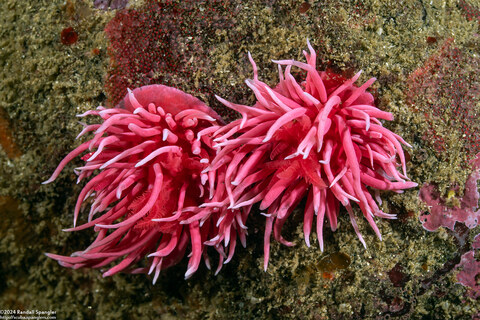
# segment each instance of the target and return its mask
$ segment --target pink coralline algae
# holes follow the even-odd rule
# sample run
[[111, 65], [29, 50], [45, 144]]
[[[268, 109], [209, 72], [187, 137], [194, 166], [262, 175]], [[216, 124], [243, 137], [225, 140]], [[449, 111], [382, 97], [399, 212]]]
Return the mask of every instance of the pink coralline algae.
[[467, 287], [468, 288], [467, 295], [473, 299], [476, 299], [480, 297], [480, 285], [478, 282], [477, 278], [480, 277], [480, 261], [475, 261], [475, 251], [480, 249], [480, 233], [475, 238], [472, 247], [474, 250], [469, 251], [462, 255], [460, 263], [455, 267], [461, 270], [457, 275], [457, 279], [459, 283]]
[[[154, 273], [154, 283], [157, 279], [160, 271], [178, 262], [184, 257], [187, 247], [191, 247], [186, 278], [190, 277], [197, 269], [203, 256], [208, 267], [209, 262], [205, 246], [213, 246], [220, 255], [219, 271], [225, 259], [230, 260], [234, 253], [237, 236], [245, 246], [247, 211], [222, 208], [212, 210], [199, 207], [203, 202], [216, 201], [225, 197], [223, 189], [216, 186], [226, 174], [221, 168], [217, 171], [203, 172], [216, 153], [207, 135], [196, 137], [201, 132], [220, 128], [221, 120], [217, 114], [198, 99], [179, 90], [161, 85], [150, 85], [130, 91], [115, 109], [99, 107], [80, 116], [94, 115], [102, 119], [101, 123], [86, 125], [79, 136], [92, 131], [94, 136], [66, 156], [46, 183], [54, 181], [68, 162], [85, 152], [84, 165], [75, 169], [79, 181], [89, 179], [79, 196], [74, 213], [74, 227], [65, 231], [77, 231], [93, 227], [97, 234], [95, 241], [85, 250], [73, 253], [70, 257], [48, 253], [48, 257], [58, 260], [62, 266], [74, 268], [88, 267], [99, 268], [116, 261], [121, 260], [102, 275], [109, 276], [121, 271], [135, 273]], [[82, 203], [90, 206], [87, 223], [76, 226]], [[148, 265], [134, 268], [135, 264], [149, 255]], [[203, 220], [195, 219], [187, 221], [191, 216], [202, 215]]]
[[[455, 226], [457, 222], [465, 224], [467, 228], [472, 229], [477, 226], [480, 218], [480, 208], [478, 207], [480, 196], [476, 182], [480, 181], [480, 152], [472, 162], [472, 172], [468, 178], [465, 185], [463, 197], [459, 199], [460, 205], [455, 207], [448, 207], [445, 199], [441, 197], [435, 186], [430, 184], [423, 185], [420, 191], [419, 198], [429, 206], [429, 213], [420, 216], [420, 220], [427, 231], [434, 231], [441, 227], [445, 227], [455, 232]], [[480, 275], [480, 261], [475, 260], [475, 253], [480, 247], [480, 233], [475, 238], [472, 246], [473, 250], [464, 253], [461, 257], [460, 263], [457, 264], [455, 268], [460, 270], [457, 276], [458, 282], [468, 288], [467, 295], [476, 300], [480, 295], [480, 286], [477, 279]]]
[[[214, 147], [219, 148], [219, 152], [205, 171], [210, 172], [224, 168], [227, 197], [220, 202], [211, 202], [204, 205], [216, 208], [227, 206], [232, 209], [248, 208], [257, 202], [266, 217], [266, 226], [264, 238], [264, 269], [268, 266], [271, 232], [277, 241], [289, 246], [294, 245], [281, 236], [282, 227], [298, 203], [306, 196], [306, 204], [304, 214], [304, 230], [306, 245], [310, 245], [309, 237], [315, 216], [317, 236], [320, 247], [323, 251], [323, 220], [328, 219], [332, 230], [336, 230], [340, 204], [346, 208], [355, 231], [364, 246], [365, 242], [358, 228], [352, 203], [356, 203], [368, 222], [381, 240], [381, 234], [374, 220], [375, 216], [394, 220], [395, 215], [382, 212], [376, 204], [381, 201], [378, 190], [390, 190], [398, 192], [418, 185], [407, 178], [405, 157], [401, 144], [408, 145], [401, 137], [382, 126], [380, 119], [393, 120], [392, 114], [375, 108], [373, 96], [365, 90], [376, 80], [373, 78], [358, 87], [353, 84], [360, 76], [360, 72], [350, 79], [346, 80], [316, 69], [316, 53], [308, 42], [309, 53], [304, 52], [307, 63], [290, 60], [273, 61], [278, 65], [280, 82], [274, 89], [259, 80], [257, 67], [249, 53], [254, 75], [253, 79], [246, 80], [246, 84], [255, 94], [257, 101], [254, 106], [239, 105], [216, 97], [226, 106], [240, 113], [243, 117], [226, 125], [213, 133]], [[299, 83], [291, 72], [294, 66], [307, 73], [306, 78]]]
[[467, 227], [471, 229], [477, 226], [480, 218], [480, 210], [478, 207], [479, 195], [477, 183], [480, 179], [480, 152], [473, 162], [473, 171], [466, 181], [464, 196], [458, 200], [460, 201], [460, 207], [447, 207], [446, 200], [441, 197], [434, 185], [428, 184], [424, 185], [420, 190], [420, 199], [426, 203], [429, 208], [429, 213], [419, 216], [425, 230], [434, 231], [442, 226], [454, 230], [456, 222], [464, 223]]

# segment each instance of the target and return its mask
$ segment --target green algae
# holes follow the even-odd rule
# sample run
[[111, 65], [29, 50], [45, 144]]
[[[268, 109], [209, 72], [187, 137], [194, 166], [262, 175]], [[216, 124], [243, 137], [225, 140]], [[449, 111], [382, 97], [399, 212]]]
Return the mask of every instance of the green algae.
[[[442, 277], [422, 292], [422, 281], [430, 277], [456, 254], [457, 246], [452, 235], [444, 230], [431, 233], [421, 227], [418, 216], [427, 209], [418, 199], [417, 190], [409, 190], [400, 195], [382, 194], [384, 211], [398, 214], [401, 220], [377, 221], [384, 240], [380, 242], [364, 221], [358, 221], [367, 245], [365, 250], [358, 240], [346, 215], [341, 215], [337, 232], [325, 231], [325, 252], [320, 252], [314, 235], [309, 249], [303, 241], [301, 208], [285, 226], [285, 237], [297, 244], [291, 249], [273, 242], [269, 270], [263, 271], [263, 218], [251, 215], [247, 249], [238, 249], [235, 257], [216, 277], [203, 266], [191, 280], [183, 281], [186, 262], [164, 272], [156, 286], [151, 285], [151, 279], [140, 275], [119, 275], [103, 279], [98, 270], [72, 270], [62, 268], [44, 256], [43, 251], [67, 254], [86, 246], [94, 234], [90, 232], [65, 233], [60, 230], [71, 225], [73, 207], [79, 190], [70, 166], [53, 185], [41, 185], [64, 155], [76, 145], [74, 139], [79, 130], [75, 115], [105, 102], [103, 83], [109, 61], [103, 28], [115, 12], [94, 10], [90, 1], [7, 1], [0, 1], [0, 107], [5, 111], [14, 141], [23, 155], [12, 160], [0, 147], [0, 210], [2, 217], [0, 228], [0, 308], [56, 310], [59, 319], [177, 318], [244, 319], [372, 319], [377, 318], [448, 319], [470, 319], [479, 303], [463, 296], [464, 288], [457, 284], [453, 272]], [[413, 144], [408, 165], [411, 180], [438, 184], [441, 193], [446, 194], [454, 185], [463, 186], [469, 172], [461, 135], [444, 127], [438, 128], [450, 142], [444, 154], [436, 154], [431, 143], [422, 138], [428, 129], [424, 114], [416, 112], [407, 102], [408, 76], [439, 50], [446, 39], [454, 37], [456, 46], [471, 56], [478, 55], [478, 21], [469, 21], [455, 1], [403, 1], [399, 2], [363, 1], [317, 1], [304, 13], [299, 12], [300, 3], [285, 1], [239, 1], [232, 4], [237, 13], [235, 27], [202, 36], [209, 53], [209, 70], [197, 75], [194, 82], [183, 84], [185, 92], [195, 92], [200, 85], [213, 85], [221, 97], [241, 103], [253, 103], [253, 95], [243, 82], [253, 74], [245, 52], [250, 51], [258, 65], [260, 78], [273, 86], [277, 80], [277, 71], [270, 59], [301, 59], [308, 38], [316, 49], [322, 66], [347, 75], [363, 69], [362, 81], [374, 76], [379, 80], [373, 85], [380, 107], [394, 113], [396, 120], [385, 125]], [[350, 257], [350, 264], [344, 269], [333, 270], [332, 277], [325, 277], [321, 269], [321, 259], [338, 252]], [[394, 287], [387, 273], [399, 263], [409, 279], [403, 287]], [[71, 47], [60, 43], [60, 30], [71, 26], [79, 33], [79, 40]], [[220, 104], [209, 97], [200, 97], [217, 108]], [[435, 37], [436, 43], [428, 43], [427, 37]], [[143, 3], [137, 0], [132, 7], [140, 7]], [[461, 187], [453, 198], [462, 196]]]

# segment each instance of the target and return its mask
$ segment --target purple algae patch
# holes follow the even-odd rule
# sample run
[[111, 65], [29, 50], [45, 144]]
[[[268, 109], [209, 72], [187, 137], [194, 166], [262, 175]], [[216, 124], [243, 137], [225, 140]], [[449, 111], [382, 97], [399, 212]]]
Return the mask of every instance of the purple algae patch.
[[128, 0], [95, 0], [94, 3], [94, 7], [98, 9], [104, 10], [115, 9], [121, 9], [125, 8], [128, 3]]

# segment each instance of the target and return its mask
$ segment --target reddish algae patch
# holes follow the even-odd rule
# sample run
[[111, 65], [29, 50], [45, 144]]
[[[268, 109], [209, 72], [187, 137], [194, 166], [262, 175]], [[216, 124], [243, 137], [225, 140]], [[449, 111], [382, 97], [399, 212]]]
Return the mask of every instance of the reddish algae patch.
[[466, 1], [464, 0], [459, 0], [458, 2], [458, 6], [462, 9], [463, 13], [467, 18], [470, 21], [475, 19], [479, 21], [480, 24], [480, 9], [472, 5]]
[[424, 138], [432, 143], [433, 147], [439, 154], [445, 152], [449, 147], [449, 136], [452, 130], [461, 136], [464, 151], [472, 158], [480, 151], [480, 123], [478, 119], [480, 105], [478, 103], [480, 92], [478, 85], [480, 81], [480, 58], [473, 56], [455, 46], [454, 39], [450, 38], [445, 41], [439, 51], [428, 59], [423, 66], [414, 71], [410, 76], [407, 101], [412, 105], [417, 112], [423, 113], [428, 123], [428, 129]]
[[60, 38], [61, 42], [65, 45], [71, 45], [76, 43], [78, 39], [78, 33], [71, 27], [69, 27], [62, 30]]
[[6, 113], [0, 107], [0, 145], [2, 149], [7, 153], [8, 158], [13, 159], [18, 157], [22, 154], [15, 143], [14, 143], [8, 120], [6, 118]]
[[[144, 6], [136, 10], [126, 9], [118, 12], [116, 16], [107, 24], [105, 31], [110, 42], [111, 66], [106, 81], [106, 90], [111, 106], [115, 105], [127, 94], [127, 88], [133, 89], [145, 85], [158, 83], [171, 86], [185, 90], [185, 86], [195, 82], [194, 78], [200, 73], [204, 73], [208, 64], [208, 35], [220, 28], [227, 28], [232, 25], [229, 1], [206, 1], [199, 11], [197, 1], [189, 0], [181, 2], [148, 0]], [[194, 90], [198, 93], [212, 94], [210, 87], [197, 85]]]

